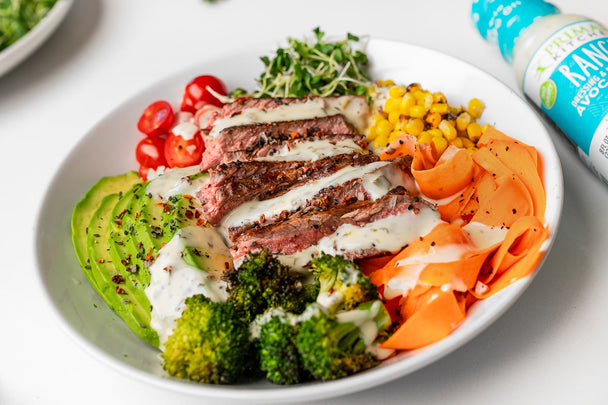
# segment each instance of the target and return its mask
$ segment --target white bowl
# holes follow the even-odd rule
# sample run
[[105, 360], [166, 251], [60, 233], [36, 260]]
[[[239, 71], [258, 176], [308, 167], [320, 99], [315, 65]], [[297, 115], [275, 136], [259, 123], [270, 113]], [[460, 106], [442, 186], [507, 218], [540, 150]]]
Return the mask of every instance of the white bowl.
[[[446, 355], [469, 341], [495, 321], [511, 306], [530, 284], [533, 275], [521, 280], [497, 294], [473, 306], [461, 326], [445, 339], [423, 349], [402, 353], [375, 368], [341, 380], [289, 386], [276, 386], [265, 381], [229, 386], [199, 384], [170, 377], [162, 369], [157, 350], [139, 340], [104, 303], [87, 283], [74, 254], [70, 234], [70, 217], [74, 205], [100, 177], [119, 174], [138, 168], [134, 159], [134, 148], [141, 136], [136, 129], [136, 121], [145, 106], [156, 99], [179, 100], [184, 85], [198, 74], [214, 74], [223, 79], [230, 88], [241, 87], [252, 89], [262, 67], [258, 55], [269, 54], [269, 49], [261, 47], [209, 61], [163, 80], [125, 102], [104, 118], [78, 143], [55, 175], [44, 200], [38, 218], [36, 247], [40, 275], [50, 302], [66, 332], [92, 355], [130, 376], [167, 389], [207, 397], [269, 403], [284, 403], [325, 398], [355, 392], [402, 377]], [[366, 51], [370, 59], [371, 76], [376, 79], [389, 79], [406, 84], [417, 82], [430, 91], [442, 91], [452, 104], [466, 104], [471, 97], [478, 97], [487, 105], [482, 120], [494, 125], [500, 130], [537, 148], [543, 159], [545, 185], [547, 193], [546, 223], [551, 231], [544, 248], [548, 254], [558, 228], [562, 208], [563, 188], [561, 165], [549, 135], [535, 112], [517, 94], [488, 74], [459, 60], [434, 51], [402, 43], [382, 40], [370, 40]]]

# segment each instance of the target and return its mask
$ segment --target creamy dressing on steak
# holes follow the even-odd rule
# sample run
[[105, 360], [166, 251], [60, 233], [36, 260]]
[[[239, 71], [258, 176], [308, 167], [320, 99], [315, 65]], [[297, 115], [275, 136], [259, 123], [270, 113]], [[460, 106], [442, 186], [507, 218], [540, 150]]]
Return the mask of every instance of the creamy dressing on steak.
[[248, 108], [235, 115], [218, 119], [213, 123], [213, 127], [208, 136], [214, 139], [225, 128], [269, 122], [286, 121], [330, 116], [336, 114], [342, 114], [348, 122], [356, 128], [360, 133], [364, 133], [365, 128], [367, 127], [369, 110], [366, 100], [362, 97], [345, 96], [324, 98], [318, 97], [307, 99], [302, 102], [294, 102], [265, 110], [256, 108]]
[[350, 153], [364, 153], [364, 150], [352, 139], [345, 139], [337, 142], [326, 140], [304, 141], [291, 144], [287, 143], [280, 149], [268, 156], [257, 157], [253, 160], [260, 161], [313, 161], [327, 157]]
[[378, 161], [362, 166], [347, 166], [328, 176], [311, 181], [293, 189], [277, 197], [261, 201], [255, 200], [244, 203], [232, 210], [222, 221], [221, 227], [227, 234], [227, 229], [253, 223], [261, 218], [271, 218], [279, 216], [284, 212], [293, 212], [305, 206], [307, 202], [311, 200], [324, 189], [340, 185], [357, 178], [361, 179], [370, 200], [375, 200], [385, 195], [392, 189], [398, 186], [411, 189], [412, 185], [405, 176], [395, 172], [401, 170], [389, 161]]

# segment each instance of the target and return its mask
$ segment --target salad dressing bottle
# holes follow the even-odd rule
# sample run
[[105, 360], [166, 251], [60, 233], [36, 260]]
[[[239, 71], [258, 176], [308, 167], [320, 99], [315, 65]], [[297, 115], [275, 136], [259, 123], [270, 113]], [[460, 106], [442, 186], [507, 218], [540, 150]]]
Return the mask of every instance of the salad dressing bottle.
[[504, 59], [513, 66], [518, 84], [525, 95], [533, 102], [564, 132], [577, 148], [579, 155], [594, 173], [608, 184], [608, 30], [598, 22], [586, 17], [572, 14], [561, 14], [557, 7], [542, 0], [472, 0], [472, 19], [483, 38], [498, 46]]

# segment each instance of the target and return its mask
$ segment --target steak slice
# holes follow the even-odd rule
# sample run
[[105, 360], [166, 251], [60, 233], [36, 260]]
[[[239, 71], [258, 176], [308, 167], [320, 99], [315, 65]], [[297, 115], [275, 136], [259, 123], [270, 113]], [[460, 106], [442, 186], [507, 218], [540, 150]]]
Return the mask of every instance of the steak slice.
[[[416, 215], [423, 210], [434, 210], [433, 206], [427, 202], [411, 195], [404, 189], [399, 187], [376, 201], [358, 201], [352, 204], [321, 211], [300, 212], [295, 214], [283, 221], [252, 229], [240, 235], [231, 248], [231, 254], [235, 260], [249, 252], [264, 249], [268, 249], [270, 253], [278, 255], [293, 255], [316, 244], [323, 238], [334, 234], [339, 227], [345, 224], [361, 227], [379, 220], [411, 211]], [[381, 245], [372, 248], [362, 250], [355, 247], [342, 253], [347, 259], [352, 260], [387, 252]]]
[[201, 213], [204, 219], [214, 226], [218, 226], [225, 215], [243, 203], [257, 199], [262, 200], [273, 198], [283, 194], [289, 190], [313, 180], [328, 176], [347, 166], [362, 166], [379, 160], [378, 156], [371, 154], [362, 155], [357, 153], [326, 157], [315, 161], [255, 161], [247, 162], [237, 161], [219, 165], [209, 171], [210, 175], [209, 182], [198, 191], [198, 196], [202, 203]]
[[267, 226], [278, 221], [284, 221], [296, 212], [300, 215], [313, 211], [324, 211], [352, 204], [358, 201], [365, 201], [377, 199], [387, 193], [393, 192], [400, 187], [417, 194], [411, 171], [411, 157], [407, 156], [393, 160], [387, 165], [364, 174], [360, 177], [350, 179], [340, 184], [330, 185], [321, 189], [315, 194], [299, 205], [297, 201], [291, 200], [292, 211], [282, 211], [279, 215], [266, 213], [259, 219], [233, 226], [229, 223], [224, 225], [228, 227], [224, 230], [229, 241], [233, 242], [242, 234], [256, 227]]
[[221, 131], [217, 137], [213, 138], [205, 136], [206, 148], [202, 158], [201, 171], [205, 171], [222, 163], [226, 163], [237, 160], [252, 160], [256, 157], [268, 156], [273, 150], [278, 150], [287, 142], [292, 141], [325, 139], [331, 137], [340, 140], [351, 138], [363, 145], [364, 136], [356, 134], [355, 130], [346, 121], [342, 115], [337, 114], [325, 117], [239, 126], [226, 128]]
[[254, 98], [250, 97], [244, 98], [240, 98], [231, 103], [224, 104], [220, 112], [212, 116], [212, 120], [220, 119], [230, 117], [239, 114], [248, 109], [269, 110], [284, 106], [289, 104], [300, 103], [321, 99], [326, 100], [335, 100], [343, 98], [347, 98], [353, 102], [367, 105], [367, 100], [362, 96], [334, 96], [330, 97], [310, 96], [301, 98], [289, 97], [277, 97], [273, 98], [269, 97], [259, 98]]

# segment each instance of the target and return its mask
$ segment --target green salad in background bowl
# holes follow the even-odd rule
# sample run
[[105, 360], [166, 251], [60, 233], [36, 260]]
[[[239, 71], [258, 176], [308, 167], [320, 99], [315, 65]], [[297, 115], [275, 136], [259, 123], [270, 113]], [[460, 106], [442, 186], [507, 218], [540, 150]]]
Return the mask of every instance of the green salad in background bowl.
[[48, 39], [65, 17], [74, 0], [0, 0], [0, 75], [4, 74], [21, 62], [38, 48], [44, 41]]

